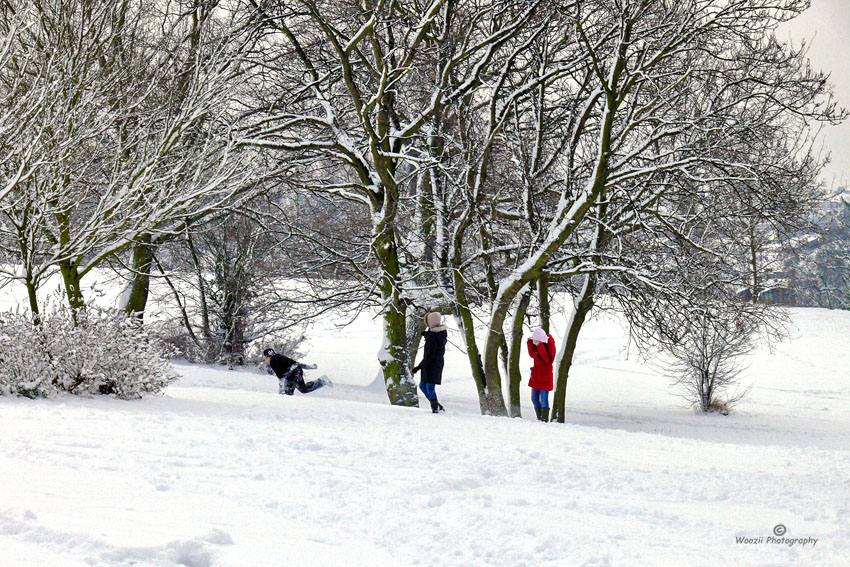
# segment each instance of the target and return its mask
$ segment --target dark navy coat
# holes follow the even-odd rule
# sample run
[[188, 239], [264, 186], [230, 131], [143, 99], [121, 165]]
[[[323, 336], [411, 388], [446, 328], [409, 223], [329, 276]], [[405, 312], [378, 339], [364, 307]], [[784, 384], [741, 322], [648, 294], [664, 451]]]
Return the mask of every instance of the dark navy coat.
[[299, 367], [299, 364], [294, 360], [280, 354], [275, 354], [270, 357], [269, 365], [279, 379], [289, 375], [294, 369]]
[[419, 366], [421, 370], [421, 381], [426, 383], [441, 384], [441, 380], [444, 363], [444, 356], [447, 340], [447, 332], [445, 327], [439, 326], [428, 330], [423, 333], [425, 339], [424, 354], [423, 359]]

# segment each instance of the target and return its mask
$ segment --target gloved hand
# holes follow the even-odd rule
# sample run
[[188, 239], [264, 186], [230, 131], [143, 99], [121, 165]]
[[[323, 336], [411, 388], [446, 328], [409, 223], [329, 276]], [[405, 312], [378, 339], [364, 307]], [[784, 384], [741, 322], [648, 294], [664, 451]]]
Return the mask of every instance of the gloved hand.
[[418, 365], [412, 368], [412, 374], [415, 374], [420, 371], [420, 365]]

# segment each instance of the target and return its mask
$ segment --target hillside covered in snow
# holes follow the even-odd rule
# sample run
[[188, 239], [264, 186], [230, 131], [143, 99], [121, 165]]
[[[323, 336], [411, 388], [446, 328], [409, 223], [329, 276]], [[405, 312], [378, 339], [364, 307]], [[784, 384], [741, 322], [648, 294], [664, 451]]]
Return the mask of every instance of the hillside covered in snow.
[[775, 350], [752, 355], [744, 383], [750, 393], [731, 416], [696, 415], [669, 389], [669, 379], [630, 354], [620, 322], [598, 318], [589, 323], [569, 386], [567, 425], [532, 422], [527, 387], [523, 386], [524, 421], [479, 416], [474, 386], [459, 351], [450, 344], [441, 396], [447, 413], [389, 406], [384, 391], [371, 387], [381, 323], [363, 317], [342, 331], [329, 324], [312, 328], [308, 360], [321, 367], [307, 376], [330, 375], [337, 387], [294, 397], [278, 396], [276, 379], [260, 372], [177, 364], [181, 379], [162, 395], [134, 402], [66, 396], [37, 401], [0, 396], [0, 556], [4, 567], [148, 566], [152, 567], [335, 566], [434, 566], [775, 565], [838, 566], [850, 552], [850, 483], [850, 356], [846, 350], [850, 312], [794, 309], [795, 337]]

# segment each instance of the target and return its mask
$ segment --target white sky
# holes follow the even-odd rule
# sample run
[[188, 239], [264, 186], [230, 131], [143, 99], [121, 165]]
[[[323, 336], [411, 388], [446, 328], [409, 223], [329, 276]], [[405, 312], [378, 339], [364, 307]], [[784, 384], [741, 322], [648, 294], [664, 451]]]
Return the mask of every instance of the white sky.
[[[809, 58], [814, 68], [831, 74], [831, 80], [839, 105], [850, 110], [850, 0], [812, 0], [811, 8], [780, 31], [780, 38], [789, 38], [798, 46], [803, 39], [810, 44]], [[823, 176], [828, 188], [850, 185], [850, 119], [837, 126], [829, 126], [825, 128], [819, 139], [825, 150], [831, 154], [831, 163], [826, 166]]]

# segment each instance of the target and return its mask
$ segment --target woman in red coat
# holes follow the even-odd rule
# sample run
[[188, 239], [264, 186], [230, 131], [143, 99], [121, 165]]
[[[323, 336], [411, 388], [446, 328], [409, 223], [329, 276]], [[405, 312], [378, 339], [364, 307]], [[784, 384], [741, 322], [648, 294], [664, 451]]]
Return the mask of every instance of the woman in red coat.
[[534, 362], [529, 383], [532, 390], [532, 403], [539, 421], [548, 421], [549, 409], [548, 393], [553, 390], [553, 366], [556, 351], [554, 338], [538, 326], [527, 342], [528, 351]]

